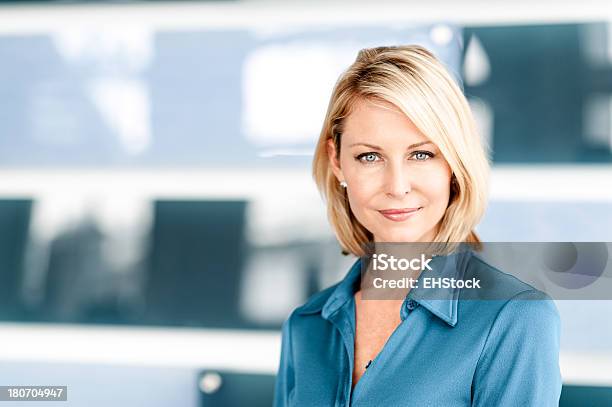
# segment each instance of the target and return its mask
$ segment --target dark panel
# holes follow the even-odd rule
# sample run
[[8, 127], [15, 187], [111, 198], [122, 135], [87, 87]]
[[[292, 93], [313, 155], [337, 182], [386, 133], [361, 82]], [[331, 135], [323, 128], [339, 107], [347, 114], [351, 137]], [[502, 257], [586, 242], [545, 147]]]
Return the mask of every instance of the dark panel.
[[21, 299], [25, 254], [25, 249], [28, 237], [31, 209], [31, 200], [0, 200], [0, 320], [18, 320], [22, 318], [23, 305]]
[[608, 387], [580, 386], [564, 385], [562, 391], [559, 406], [562, 407], [573, 407], [577, 406], [584, 407], [607, 407], [612, 406], [612, 388]]
[[146, 290], [146, 322], [155, 324], [204, 326], [209, 327], [241, 327], [242, 321], [239, 311], [240, 284], [245, 254], [245, 239], [244, 234], [246, 202], [240, 201], [193, 202], [185, 201], [159, 201], [155, 203], [149, 278]]
[[208, 374], [212, 384], [218, 384], [218, 388], [211, 387], [210, 389], [200, 387], [200, 407], [240, 407], [244, 406], [255, 407], [270, 407], [273, 403], [275, 375], [252, 374], [229, 372], [224, 372], [204, 371], [200, 376], [199, 384]]

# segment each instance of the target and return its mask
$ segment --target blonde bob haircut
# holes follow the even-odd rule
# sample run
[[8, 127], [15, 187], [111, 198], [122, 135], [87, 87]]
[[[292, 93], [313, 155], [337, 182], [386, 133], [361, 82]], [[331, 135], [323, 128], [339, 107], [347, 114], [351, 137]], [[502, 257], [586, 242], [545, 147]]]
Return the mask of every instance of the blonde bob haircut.
[[327, 150], [328, 140], [332, 139], [339, 156], [344, 122], [349, 115], [356, 101], [361, 99], [385, 101], [395, 106], [407, 116], [416, 127], [438, 147], [452, 170], [450, 199], [446, 210], [439, 224], [434, 242], [440, 243], [465, 242], [480, 246], [480, 240], [473, 230], [486, 210], [488, 184], [489, 160], [476, 129], [475, 122], [467, 101], [460, 88], [443, 65], [425, 48], [413, 45], [369, 48], [361, 50], [353, 64], [343, 73], [335, 84], [313, 159], [313, 177], [327, 205], [328, 217], [344, 254], [364, 255], [364, 244], [373, 241], [373, 235], [353, 216], [345, 190], [341, 187], [332, 170]]

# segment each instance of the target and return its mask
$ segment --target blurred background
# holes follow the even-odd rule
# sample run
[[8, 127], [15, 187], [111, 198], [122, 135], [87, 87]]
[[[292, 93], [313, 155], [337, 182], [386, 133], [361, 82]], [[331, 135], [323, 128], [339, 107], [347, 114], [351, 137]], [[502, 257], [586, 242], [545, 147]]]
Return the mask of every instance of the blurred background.
[[[493, 159], [490, 206], [478, 230], [483, 241], [612, 241], [612, 10], [605, 1], [396, 1], [250, 1], [204, 2], [35, 2], [0, 1], [0, 358], [0, 385], [67, 385], [69, 406], [199, 406], [270, 405], [280, 349], [280, 324], [313, 293], [338, 281], [355, 259], [342, 256], [328, 224], [323, 203], [310, 176], [310, 161], [334, 82], [362, 47], [416, 43], [426, 46], [442, 59], [464, 88]], [[612, 406], [612, 301], [556, 301], [562, 317], [562, 406]]]

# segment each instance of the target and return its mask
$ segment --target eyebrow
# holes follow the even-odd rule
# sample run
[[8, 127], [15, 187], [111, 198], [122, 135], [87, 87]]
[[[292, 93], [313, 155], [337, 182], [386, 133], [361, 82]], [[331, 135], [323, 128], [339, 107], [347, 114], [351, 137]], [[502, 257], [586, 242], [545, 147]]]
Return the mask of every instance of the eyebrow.
[[[368, 147], [377, 150], [382, 150], [382, 148], [378, 146], [366, 143], [362, 143], [358, 142], [360, 143], [353, 143], [348, 147], [352, 147], [360, 145]], [[409, 146], [408, 146], [407, 150], [408, 150], [427, 144], [434, 144], [430, 141], [424, 141], [422, 142], [416, 143]]]

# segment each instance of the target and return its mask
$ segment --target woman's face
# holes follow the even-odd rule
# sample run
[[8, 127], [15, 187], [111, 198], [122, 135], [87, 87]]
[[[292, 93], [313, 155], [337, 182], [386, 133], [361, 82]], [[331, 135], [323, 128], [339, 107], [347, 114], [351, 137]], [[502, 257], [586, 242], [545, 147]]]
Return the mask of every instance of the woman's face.
[[451, 169], [437, 147], [425, 137], [401, 111], [388, 102], [360, 100], [345, 120], [340, 149], [340, 155], [338, 160], [332, 139], [328, 144], [328, 152], [334, 173], [339, 181], [347, 182], [347, 192], [351, 210], [358, 221], [373, 234], [375, 242], [425, 242], [432, 241], [437, 232], [438, 225], [448, 205], [450, 193]]

